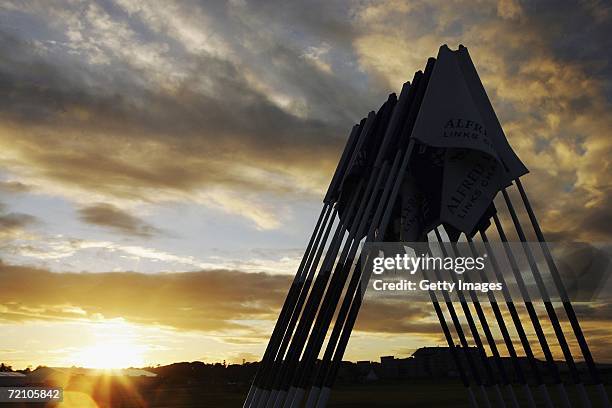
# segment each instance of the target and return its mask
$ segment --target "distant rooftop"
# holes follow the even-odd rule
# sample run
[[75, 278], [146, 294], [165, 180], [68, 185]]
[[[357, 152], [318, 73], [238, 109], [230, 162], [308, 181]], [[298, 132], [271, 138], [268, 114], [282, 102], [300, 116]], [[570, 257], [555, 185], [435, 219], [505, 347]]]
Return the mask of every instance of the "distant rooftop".
[[26, 375], [18, 372], [0, 372], [0, 377], [16, 377], [20, 378], [22, 377], [26, 377]]
[[157, 374], [141, 369], [136, 368], [114, 369], [97, 369], [77, 367], [42, 367], [32, 371], [31, 376], [41, 375], [43, 373], [47, 373], [51, 374], [54, 373], [70, 375], [95, 376], [116, 376], [139, 377], [156, 377]]

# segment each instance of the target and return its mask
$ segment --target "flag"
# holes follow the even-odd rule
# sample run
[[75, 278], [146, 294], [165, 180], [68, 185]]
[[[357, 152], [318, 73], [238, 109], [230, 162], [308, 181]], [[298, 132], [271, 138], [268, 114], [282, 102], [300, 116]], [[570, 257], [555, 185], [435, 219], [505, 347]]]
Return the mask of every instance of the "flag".
[[[477, 232], [482, 231], [486, 231], [491, 224], [491, 219], [497, 212], [495, 205], [491, 203], [473, 230], [466, 234], [469, 238], [473, 238]], [[443, 226], [451, 242], [457, 242], [462, 232], [448, 223], [443, 223]]]
[[495, 147], [495, 149], [504, 166], [510, 180], [516, 179], [521, 176], [527, 174], [528, 170], [518, 157], [510, 146], [480, 79], [466, 47], [460, 45], [458, 50], [455, 54], [473, 100], [477, 107], [483, 121], [489, 137]]
[[419, 145], [414, 154], [410, 169], [415, 181], [415, 188], [418, 188], [422, 200], [421, 206], [423, 229], [427, 232], [439, 225], [442, 197], [442, 184], [446, 149], [423, 145]]
[[384, 241], [389, 242], [415, 242], [423, 240], [425, 235], [423, 212], [424, 195], [418, 186], [416, 180], [412, 174], [408, 173], [405, 176], [401, 186], [398, 198], [394, 204], [392, 212], [391, 220], [385, 232]]
[[[415, 168], [425, 174], [422, 184], [431, 184], [437, 187], [423, 187], [437, 192], [427, 194], [429, 217], [428, 227], [433, 228], [432, 222], [445, 223], [467, 234], [473, 231], [498, 192], [510, 183], [513, 177], [525, 173], [526, 169], [514, 153], [505, 138], [475, 71], [470, 71], [471, 62], [466, 51], [462, 51], [461, 64], [459, 60], [459, 51], [453, 52], [445, 45], [440, 50], [411, 136], [425, 146], [439, 149], [433, 151], [439, 156], [444, 155], [440, 172], [440, 164], [424, 166], [426, 170]], [[466, 80], [466, 71], [471, 80]], [[429, 174], [431, 168], [438, 169]]]
[[474, 230], [476, 226], [500, 189], [505, 186], [504, 179], [504, 173], [499, 162], [492, 156], [478, 150], [462, 149], [447, 149], [445, 156], [445, 161], [442, 184], [440, 211], [440, 221], [446, 223], [467, 234]]
[[[347, 231], [353, 226], [354, 219], [348, 220], [345, 219], [346, 209], [350, 200], [356, 192], [356, 188], [361, 180], [366, 179], [373, 168], [389, 119], [397, 102], [397, 97], [393, 92], [383, 104], [375, 115], [372, 113], [368, 118], [357, 143], [353, 156], [350, 161], [340, 187], [340, 196], [338, 202], [338, 212], [340, 219], [344, 221]], [[375, 194], [380, 194], [379, 190], [372, 193]]]

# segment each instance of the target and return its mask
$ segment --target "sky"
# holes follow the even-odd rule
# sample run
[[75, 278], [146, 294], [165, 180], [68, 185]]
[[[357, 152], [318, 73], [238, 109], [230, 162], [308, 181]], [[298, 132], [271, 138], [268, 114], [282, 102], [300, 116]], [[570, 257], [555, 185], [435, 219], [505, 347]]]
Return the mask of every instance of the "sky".
[[[351, 127], [410, 79], [443, 44], [467, 46], [511, 144], [531, 172], [523, 179], [548, 239], [609, 242], [612, 231], [610, 168], [612, 80], [610, 59], [612, 6], [603, 1], [488, 0], [426, 1], [243, 1], [212, 2], [187, 0], [21, 1], [3, 0], [0, 4], [0, 331], [0, 360], [21, 368], [30, 365], [101, 365], [98, 349], [121, 357], [113, 365], [142, 365], [194, 360], [239, 362], [258, 360], [318, 215], [323, 196]], [[348, 359], [377, 359], [380, 354], [408, 355], [421, 345], [444, 344], [430, 307], [374, 301], [364, 307], [346, 355]], [[597, 359], [612, 362], [607, 307], [586, 307], [579, 309]]]

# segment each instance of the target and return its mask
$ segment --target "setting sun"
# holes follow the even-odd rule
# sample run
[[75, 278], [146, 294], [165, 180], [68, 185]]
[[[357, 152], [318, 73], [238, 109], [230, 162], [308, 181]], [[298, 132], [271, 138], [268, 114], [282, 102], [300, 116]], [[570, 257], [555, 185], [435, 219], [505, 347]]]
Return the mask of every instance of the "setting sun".
[[76, 361], [76, 365], [88, 368], [93, 368], [110, 369], [115, 368], [138, 367], [144, 364], [142, 348], [136, 345], [127, 343], [112, 343], [96, 344], [83, 349], [77, 354]]
[[138, 337], [135, 332], [134, 328], [122, 321], [110, 321], [95, 325], [94, 340], [92, 344], [82, 348], [75, 353], [73, 365], [89, 368], [110, 369], [116, 368], [136, 367], [144, 365], [144, 355], [147, 348], [137, 342]]

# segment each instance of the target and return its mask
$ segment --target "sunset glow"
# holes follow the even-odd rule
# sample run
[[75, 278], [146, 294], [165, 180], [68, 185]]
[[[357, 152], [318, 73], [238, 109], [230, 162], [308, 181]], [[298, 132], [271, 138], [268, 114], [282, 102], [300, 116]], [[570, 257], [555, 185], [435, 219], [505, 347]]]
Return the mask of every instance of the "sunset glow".
[[82, 348], [74, 353], [74, 360], [73, 364], [80, 367], [105, 369], [135, 367], [143, 366], [145, 362], [144, 358], [146, 350], [146, 347], [138, 343], [138, 337], [136, 329], [130, 325], [120, 321], [110, 321], [110, 322], [94, 324], [91, 326], [92, 330], [93, 343]]
[[86, 347], [75, 354], [75, 365], [88, 368], [99, 368], [108, 369], [117, 368], [138, 367], [142, 366], [144, 362], [142, 354], [142, 348], [134, 344], [124, 343], [118, 343], [112, 342], [107, 344], [101, 343]]

